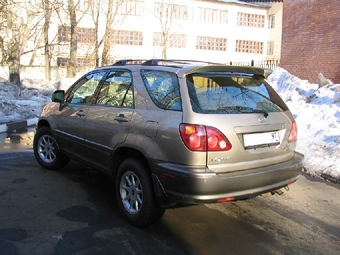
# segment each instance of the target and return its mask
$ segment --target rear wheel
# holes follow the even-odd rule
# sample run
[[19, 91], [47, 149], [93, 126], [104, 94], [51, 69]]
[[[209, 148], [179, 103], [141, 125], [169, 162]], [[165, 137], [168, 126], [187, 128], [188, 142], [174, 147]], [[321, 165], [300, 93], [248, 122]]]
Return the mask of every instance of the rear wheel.
[[159, 207], [156, 203], [150, 178], [143, 164], [138, 159], [130, 158], [122, 162], [118, 170], [116, 181], [116, 192], [118, 204], [122, 212], [129, 222], [137, 226], [141, 227], [149, 225], [161, 219], [164, 214], [165, 209]]
[[56, 145], [50, 129], [50, 128], [45, 126], [38, 129], [34, 137], [33, 148], [35, 157], [39, 164], [45, 168], [52, 170], [55, 170], [61, 168], [67, 164], [69, 160], [63, 153], [59, 151]]

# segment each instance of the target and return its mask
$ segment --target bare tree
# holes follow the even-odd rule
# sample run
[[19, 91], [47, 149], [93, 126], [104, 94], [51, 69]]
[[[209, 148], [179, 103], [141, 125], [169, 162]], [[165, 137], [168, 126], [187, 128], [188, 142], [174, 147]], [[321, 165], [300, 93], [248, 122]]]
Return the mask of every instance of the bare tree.
[[99, 50], [100, 47], [102, 43], [102, 40], [99, 41], [99, 19], [101, 11], [101, 1], [99, 0], [95, 1], [93, 1], [91, 7], [91, 14], [94, 24], [94, 32], [95, 36], [94, 41], [94, 49], [92, 55], [94, 57], [95, 61], [95, 67], [97, 67], [100, 65]]
[[102, 65], [106, 65], [108, 62], [108, 56], [111, 46], [110, 42], [109, 44], [110, 38], [112, 33], [111, 32], [112, 28], [111, 28], [114, 18], [113, 2], [116, 0], [108, 0], [108, 5], [106, 17], [106, 22], [105, 31], [103, 39], [103, 44], [104, 44], [103, 48], [102, 57]]
[[[30, 53], [32, 54], [30, 60], [29, 65], [33, 65], [36, 57], [37, 57], [38, 51], [43, 49], [45, 62], [45, 79], [50, 81], [51, 77], [51, 64], [52, 54], [51, 47], [57, 44], [53, 43], [55, 40], [57, 35], [51, 39], [49, 38], [49, 34], [51, 19], [53, 13], [57, 13], [63, 5], [63, 0], [36, 0], [37, 6], [36, 4], [36, 9], [41, 8], [37, 12], [40, 16], [38, 20], [36, 21], [37, 23], [35, 35], [34, 37], [30, 36], [31, 43], [33, 43], [33, 48], [21, 53], [24, 55]], [[38, 4], [40, 1], [40, 7]]]
[[167, 0], [163, 0], [155, 4], [155, 10], [154, 14], [157, 19], [159, 20], [161, 28], [161, 41], [163, 45], [162, 54], [163, 59], [167, 58], [168, 45], [170, 36], [170, 31], [172, 27], [176, 12], [176, 5], [171, 1]]
[[7, 20], [7, 11], [8, 5], [6, 4], [10, 1], [3, 0], [0, 0], [0, 43], [1, 57], [0, 62], [2, 65], [5, 61], [6, 57], [5, 45], [4, 36], [6, 30], [7, 24], [6, 26]]
[[117, 16], [119, 12], [119, 7], [123, 4], [124, 0], [108, 0], [108, 6], [106, 16], [106, 20], [105, 31], [103, 39], [102, 63], [102, 65], [107, 65], [109, 62], [109, 53], [111, 48], [113, 44], [113, 34], [112, 27]]
[[21, 46], [22, 35], [19, 30], [20, 18], [15, 16], [17, 15], [13, 9], [15, 7], [14, 3], [10, 3], [10, 5], [3, 6], [4, 13], [3, 18], [5, 19], [4, 24], [5, 26], [3, 30], [4, 34], [5, 40], [3, 39], [4, 62], [9, 64], [9, 80], [10, 82], [19, 86], [21, 85], [20, 80], [20, 59], [22, 47]]
[[27, 2], [23, 2], [19, 0], [10, 0], [6, 1], [3, 1], [0, 8], [1, 14], [0, 18], [1, 20], [1, 26], [0, 30], [1, 36], [0, 42], [2, 53], [2, 63], [8, 64], [9, 68], [9, 81], [19, 86], [21, 85], [20, 78], [20, 59], [23, 53], [23, 50], [27, 42], [39, 34], [39, 24], [41, 20], [41, 15], [39, 15], [40, 9], [39, 5], [37, 5], [37, 1]]

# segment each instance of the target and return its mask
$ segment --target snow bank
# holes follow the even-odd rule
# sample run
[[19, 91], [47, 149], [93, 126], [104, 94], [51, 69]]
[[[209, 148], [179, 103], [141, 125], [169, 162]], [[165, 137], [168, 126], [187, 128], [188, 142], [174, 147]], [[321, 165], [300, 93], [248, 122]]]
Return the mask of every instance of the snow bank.
[[306, 172], [314, 176], [320, 176], [331, 177], [335, 179], [340, 179], [340, 104], [338, 100], [340, 84], [328, 84], [321, 87], [317, 84], [311, 84], [292, 75], [282, 68], [277, 68], [267, 79], [273, 87], [282, 97], [292, 112], [298, 124], [298, 136], [297, 151], [302, 152], [305, 156], [305, 162], [304, 164]]

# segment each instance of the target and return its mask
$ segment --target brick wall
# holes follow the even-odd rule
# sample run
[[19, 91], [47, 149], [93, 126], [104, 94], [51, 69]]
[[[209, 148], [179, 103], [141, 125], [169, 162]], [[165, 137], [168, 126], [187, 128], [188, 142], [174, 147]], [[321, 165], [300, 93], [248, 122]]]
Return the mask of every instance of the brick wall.
[[308, 80], [311, 83], [317, 83], [317, 77], [320, 72], [328, 79], [336, 83], [340, 83], [340, 0], [283, 0], [283, 18], [282, 37], [281, 60], [281, 67], [285, 69], [292, 74], [302, 79]]

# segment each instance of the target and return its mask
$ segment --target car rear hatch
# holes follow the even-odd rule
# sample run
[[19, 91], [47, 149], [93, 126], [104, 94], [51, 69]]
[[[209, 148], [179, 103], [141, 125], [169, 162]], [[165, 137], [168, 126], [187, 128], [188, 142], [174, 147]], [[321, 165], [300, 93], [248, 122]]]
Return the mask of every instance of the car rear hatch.
[[265, 80], [265, 69], [246, 67], [220, 66], [204, 66], [186, 73], [186, 84], [190, 101], [190, 108], [184, 112], [184, 122], [214, 128], [224, 136], [230, 144], [230, 148], [218, 150], [207, 150], [206, 155], [208, 169], [219, 173], [257, 168], [280, 163], [292, 159], [294, 155], [296, 137], [292, 139], [290, 137], [293, 124], [294, 120], [288, 108], [279, 96]]

